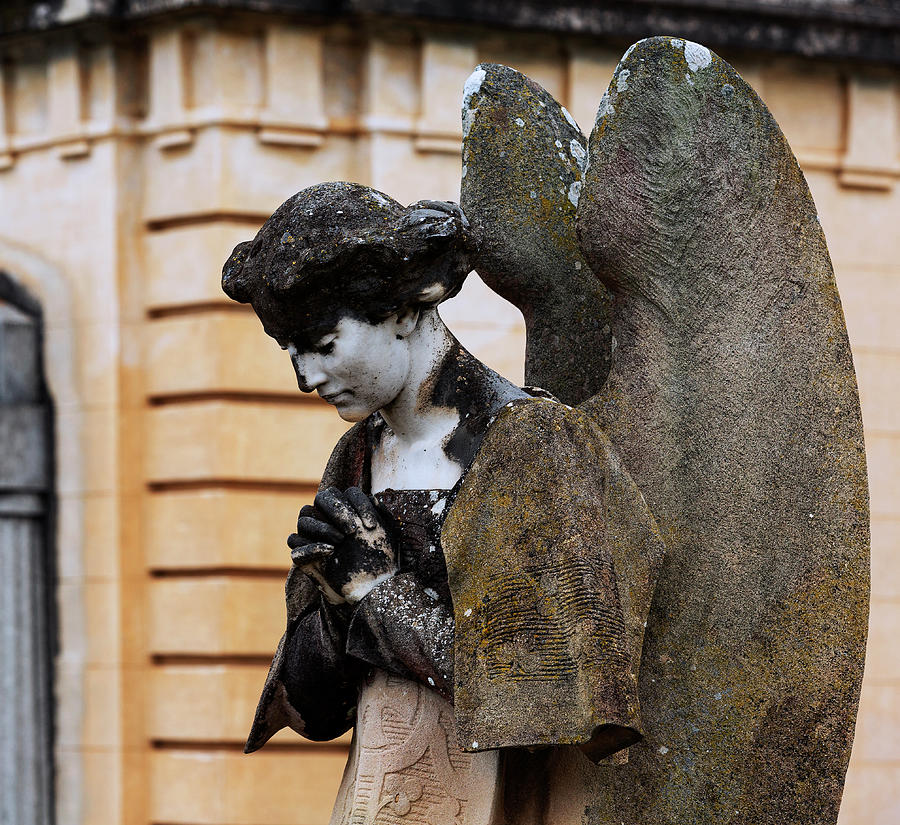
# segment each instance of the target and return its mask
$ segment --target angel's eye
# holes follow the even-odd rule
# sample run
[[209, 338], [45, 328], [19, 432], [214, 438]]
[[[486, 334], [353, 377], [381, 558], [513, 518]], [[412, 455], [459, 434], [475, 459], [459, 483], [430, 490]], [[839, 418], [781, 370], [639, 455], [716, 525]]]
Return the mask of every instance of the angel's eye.
[[328, 355], [332, 353], [334, 349], [334, 339], [330, 339], [323, 342], [319, 344], [315, 347], [315, 353], [322, 355]]

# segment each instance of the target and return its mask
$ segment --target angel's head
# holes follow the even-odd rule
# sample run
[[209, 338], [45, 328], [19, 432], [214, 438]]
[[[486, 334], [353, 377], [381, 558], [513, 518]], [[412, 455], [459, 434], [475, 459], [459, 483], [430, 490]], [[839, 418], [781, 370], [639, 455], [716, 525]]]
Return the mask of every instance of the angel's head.
[[222, 288], [232, 299], [252, 305], [266, 332], [290, 353], [301, 391], [317, 391], [348, 420], [357, 420], [386, 405], [402, 386], [413, 332], [422, 326], [439, 303], [457, 293], [471, 268], [469, 260], [473, 242], [468, 223], [456, 204], [424, 200], [405, 208], [382, 193], [361, 185], [341, 182], [320, 184], [301, 191], [280, 206], [252, 240], [238, 244], [223, 268]]

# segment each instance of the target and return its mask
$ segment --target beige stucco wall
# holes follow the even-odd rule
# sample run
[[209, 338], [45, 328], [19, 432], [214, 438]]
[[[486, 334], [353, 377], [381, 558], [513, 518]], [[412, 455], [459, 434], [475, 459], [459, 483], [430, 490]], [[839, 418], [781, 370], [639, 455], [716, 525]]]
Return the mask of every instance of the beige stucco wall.
[[[403, 200], [459, 197], [459, 92], [469, 71], [482, 59], [514, 65], [550, 89], [587, 129], [619, 53], [560, 38], [455, 30], [440, 36], [413, 29], [308, 27], [253, 16], [219, 24], [210, 18], [157, 24], [129, 42], [85, 44], [66, 32], [37, 38], [6, 50], [0, 112], [0, 265], [39, 296], [47, 312], [47, 367], [57, 407], [61, 645], [59, 675], [59, 803], [62, 823], [313, 825], [327, 821], [347, 743], [316, 745], [282, 732], [273, 746], [247, 758], [239, 750], [283, 620], [282, 584], [288, 558], [284, 542], [300, 505], [309, 501], [322, 466], [343, 425], [327, 405], [297, 393], [289, 363], [246, 309], [227, 302], [218, 285], [220, 265], [236, 241], [247, 239], [279, 203], [301, 187], [326, 179], [358, 179]], [[769, 104], [794, 147], [816, 199], [835, 263], [859, 376], [869, 453], [873, 520], [873, 594], [869, 657], [858, 731], [841, 825], [891, 825], [900, 819], [900, 657], [893, 637], [900, 627], [900, 198], [900, 74], [784, 59], [739, 56], [733, 62]], [[522, 379], [523, 326], [516, 312], [473, 279], [442, 313], [474, 353], [516, 380]]]

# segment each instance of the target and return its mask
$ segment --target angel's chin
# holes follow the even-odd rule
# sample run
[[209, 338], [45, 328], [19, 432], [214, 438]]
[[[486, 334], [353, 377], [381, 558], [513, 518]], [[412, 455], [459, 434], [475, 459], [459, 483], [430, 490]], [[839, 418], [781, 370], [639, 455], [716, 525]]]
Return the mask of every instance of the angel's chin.
[[332, 404], [335, 408], [341, 419], [350, 423], [356, 423], [361, 421], [368, 417], [372, 411], [348, 400], [348, 401], [340, 401]]

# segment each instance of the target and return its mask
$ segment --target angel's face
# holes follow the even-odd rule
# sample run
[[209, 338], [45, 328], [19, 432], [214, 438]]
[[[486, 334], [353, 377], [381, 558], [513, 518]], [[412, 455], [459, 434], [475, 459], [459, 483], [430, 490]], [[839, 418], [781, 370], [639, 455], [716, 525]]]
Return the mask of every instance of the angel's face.
[[304, 392], [316, 391], [321, 398], [335, 407], [342, 419], [352, 422], [361, 421], [371, 414], [390, 405], [404, 388], [409, 373], [410, 355], [406, 328], [399, 314], [375, 324], [346, 314], [328, 331], [316, 335], [310, 344], [299, 346], [292, 341], [282, 345], [290, 354], [300, 390]]

